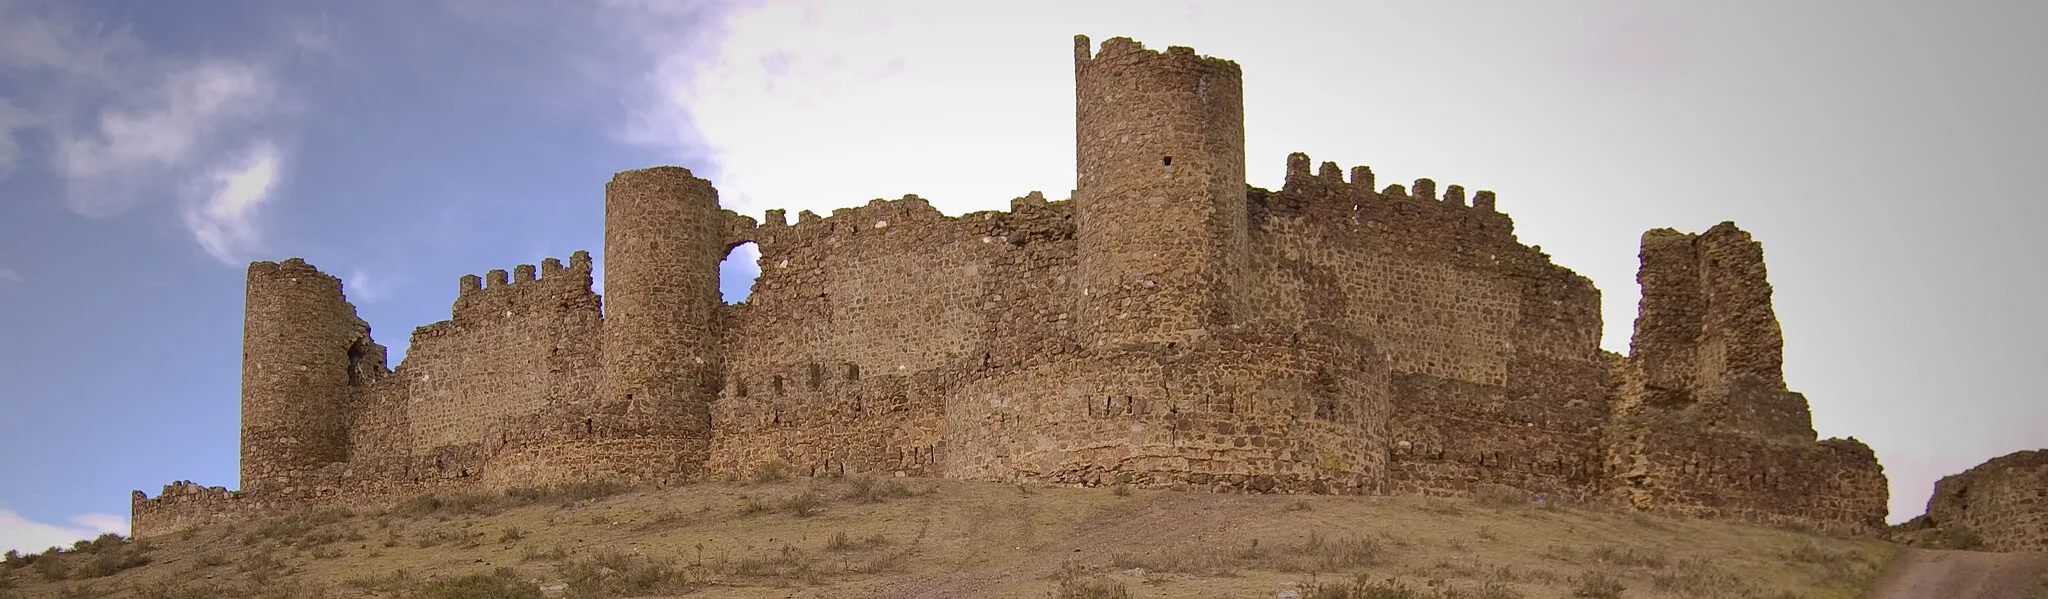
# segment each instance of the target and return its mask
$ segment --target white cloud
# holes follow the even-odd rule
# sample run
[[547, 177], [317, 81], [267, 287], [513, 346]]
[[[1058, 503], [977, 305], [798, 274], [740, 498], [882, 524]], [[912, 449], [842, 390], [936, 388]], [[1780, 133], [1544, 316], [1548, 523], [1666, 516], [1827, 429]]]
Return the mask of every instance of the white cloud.
[[53, 165], [67, 183], [67, 205], [74, 211], [87, 217], [104, 217], [121, 213], [167, 187], [164, 180], [188, 176], [196, 167], [203, 171], [218, 170], [218, 164], [210, 164], [228, 126], [244, 123], [269, 111], [275, 88], [267, 75], [248, 63], [226, 60], [210, 60], [170, 73], [160, 88], [124, 102], [139, 107], [113, 108], [102, 112], [92, 130], [59, 132]]
[[5, 179], [13, 170], [22, 155], [21, 146], [15, 138], [15, 131], [26, 129], [37, 121], [33, 115], [6, 97], [0, 95], [0, 179]]
[[0, 551], [17, 550], [23, 553], [41, 552], [51, 547], [68, 547], [77, 540], [94, 538], [102, 534], [111, 533], [127, 535], [129, 531], [129, 522], [126, 516], [88, 513], [73, 517], [68, 524], [56, 524], [32, 521], [10, 510], [0, 508]]
[[0, 267], [0, 281], [9, 281], [17, 283], [23, 282], [23, 279], [19, 273], [9, 268]]
[[333, 29], [324, 18], [288, 22], [270, 52], [241, 56], [169, 56], [149, 50], [125, 28], [111, 27], [72, 12], [68, 4], [0, 0], [0, 73], [27, 83], [0, 100], [0, 177], [26, 154], [14, 132], [34, 128], [47, 130], [49, 166], [61, 182], [64, 202], [72, 212], [90, 218], [112, 217], [145, 204], [183, 198], [174, 208], [202, 248], [215, 258], [239, 267], [233, 257], [251, 248], [260, 235], [251, 211], [270, 199], [284, 156], [278, 144], [280, 118], [296, 112], [276, 70], [294, 53], [333, 55]]
[[346, 295], [353, 301], [365, 303], [377, 302], [389, 298], [394, 290], [383, 279], [374, 277], [361, 268], [353, 268], [344, 281]]
[[257, 208], [270, 200], [279, 176], [281, 154], [275, 145], [260, 141], [248, 151], [241, 161], [216, 167], [199, 179], [197, 200], [188, 203], [184, 210], [184, 223], [204, 250], [222, 263], [239, 266], [243, 263], [244, 254], [255, 248], [260, 239], [254, 219]]

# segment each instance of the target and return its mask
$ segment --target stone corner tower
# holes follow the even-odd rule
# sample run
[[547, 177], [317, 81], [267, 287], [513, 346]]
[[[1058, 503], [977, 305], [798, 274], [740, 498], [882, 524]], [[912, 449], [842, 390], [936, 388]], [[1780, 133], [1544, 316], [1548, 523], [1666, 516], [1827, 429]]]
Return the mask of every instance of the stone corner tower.
[[693, 478], [709, 458], [711, 435], [709, 405], [721, 384], [722, 361], [720, 352], [718, 266], [724, 255], [725, 222], [714, 186], [682, 167], [664, 166], [619, 172], [606, 184], [603, 268], [605, 279], [603, 326], [604, 377], [591, 434], [626, 442], [633, 456], [616, 456], [630, 470], [653, 469], [634, 478]]
[[359, 389], [385, 370], [385, 349], [370, 339], [369, 328], [344, 296], [340, 280], [295, 257], [281, 262], [254, 262], [248, 268], [243, 348], [240, 477], [243, 490], [269, 492], [312, 484], [318, 471], [348, 458], [348, 429]]
[[1234, 62], [1196, 55], [1191, 48], [1173, 47], [1161, 53], [1128, 38], [1110, 38], [1094, 53], [1087, 36], [1075, 36], [1077, 179], [1076, 187], [1077, 255], [1083, 296], [1077, 322], [1084, 344], [1095, 347], [1196, 341], [1232, 319], [1228, 308], [1246, 247], [1246, 165], [1241, 71]]

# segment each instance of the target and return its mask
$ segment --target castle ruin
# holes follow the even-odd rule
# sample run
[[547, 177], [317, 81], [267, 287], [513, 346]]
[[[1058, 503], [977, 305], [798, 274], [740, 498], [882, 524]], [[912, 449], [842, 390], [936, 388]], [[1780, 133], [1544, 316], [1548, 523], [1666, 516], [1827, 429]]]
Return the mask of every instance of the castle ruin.
[[[820, 215], [769, 210], [762, 222], [722, 208], [712, 184], [677, 166], [619, 172], [605, 187], [604, 296], [594, 293], [588, 253], [461, 278], [450, 319], [415, 329], [405, 361], [394, 370], [334, 278], [297, 259], [249, 266], [244, 347], [240, 491], [175, 482], [154, 498], [134, 492], [133, 531], [138, 538], [311, 505], [362, 505], [431, 492], [485, 490], [597, 480], [660, 485], [738, 476], [773, 460], [806, 472], [1287, 493], [1458, 495], [1492, 487], [1693, 515], [1876, 528], [1886, 519], [1886, 480], [1871, 450], [1853, 439], [1817, 441], [1805, 399], [1784, 387], [1781, 342], [1760, 245], [1728, 222], [1694, 235], [1660, 228], [1642, 236], [1640, 313], [1628, 357], [1601, 350], [1600, 291], [1517, 238], [1492, 193], [1424, 180], [1381, 186], [1372, 171], [1288, 155], [1280, 191], [1248, 187], [1240, 67], [1178, 46], [1159, 52], [1122, 37], [1093, 46], [1076, 36], [1077, 181], [1070, 200], [1049, 201], [1034, 191], [1006, 210], [945, 216], [914, 195]], [[721, 301], [718, 265], [735, 246], [758, 244], [760, 274], [745, 302]]]

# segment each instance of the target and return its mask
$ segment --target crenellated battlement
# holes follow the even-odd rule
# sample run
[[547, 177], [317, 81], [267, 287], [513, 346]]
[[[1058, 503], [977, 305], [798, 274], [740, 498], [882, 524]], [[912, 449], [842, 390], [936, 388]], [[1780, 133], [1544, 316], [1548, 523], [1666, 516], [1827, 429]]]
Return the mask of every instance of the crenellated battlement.
[[[1643, 236], [1642, 308], [1631, 356], [1602, 352], [1601, 290], [1518, 238], [1492, 192], [1426, 178], [1380, 181], [1373, 169], [1289, 154], [1280, 191], [1247, 186], [1242, 74], [1238, 64], [1177, 45], [1154, 51], [1129, 38], [1075, 39], [1075, 183], [1066, 200], [1031, 191], [1002, 209], [947, 216], [916, 194], [818, 212], [768, 209], [759, 220], [724, 207], [713, 183], [675, 165], [619, 171], [603, 186], [605, 295], [597, 295], [590, 251], [460, 276], [449, 319], [414, 329], [406, 360], [394, 373], [335, 278], [296, 258], [250, 265], [244, 334], [242, 490], [175, 482], [156, 497], [132, 495], [138, 537], [304, 507], [598, 480], [666, 484], [739, 476], [773, 460], [812, 474], [873, 474], [1267, 492], [1460, 494], [1495, 487], [1689, 514], [1868, 526], [1884, 519], [1883, 473], [1866, 447], [1852, 440], [1815, 441], [1804, 398], [1783, 386], [1781, 345], [1759, 244], [1729, 223], [1696, 235], [1656, 229]], [[748, 242], [758, 243], [761, 271], [745, 303], [723, 302], [720, 263]]]
[[1351, 167], [1348, 181], [1338, 163], [1325, 161], [1312, 171], [1313, 162], [1307, 154], [1298, 152], [1288, 155], [1284, 185], [1279, 193], [1266, 195], [1265, 216], [1300, 217], [1312, 222], [1347, 228], [1363, 228], [1431, 238], [1457, 239], [1463, 237], [1513, 242], [1513, 221], [1497, 210], [1495, 192], [1483, 190], [1468, 196], [1464, 185], [1448, 185], [1439, 198], [1436, 180], [1418, 177], [1411, 185], [1390, 184], [1376, 190], [1376, 173], [1368, 166]]
[[768, 210], [765, 218], [755, 234], [764, 245], [779, 243], [801, 243], [834, 238], [842, 239], [874, 234], [900, 234], [904, 231], [915, 231], [955, 220], [942, 214], [926, 200], [914, 194], [908, 194], [897, 200], [872, 199], [864, 205], [834, 209], [829, 216], [821, 217], [807, 210], [799, 212], [798, 223], [786, 223], [786, 211], [781, 209]]

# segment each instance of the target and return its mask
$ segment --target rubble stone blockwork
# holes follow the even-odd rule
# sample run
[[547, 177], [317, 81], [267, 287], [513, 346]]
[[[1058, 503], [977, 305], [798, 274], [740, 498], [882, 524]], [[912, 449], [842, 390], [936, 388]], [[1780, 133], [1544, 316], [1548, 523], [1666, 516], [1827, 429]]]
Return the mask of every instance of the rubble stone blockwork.
[[[462, 277], [450, 319], [416, 329], [405, 362], [391, 370], [334, 279], [295, 259], [250, 267], [241, 492], [176, 483], [154, 498], [135, 493], [134, 530], [139, 537], [307, 505], [374, 503], [437, 490], [486, 490], [602, 479], [655, 485], [743, 475], [772, 460], [815, 474], [859, 473], [1095, 485], [1120, 484], [1248, 492], [1455, 495], [1490, 487], [1693, 514], [1873, 528], [1885, 518], [1885, 478], [1870, 450], [1854, 440], [1815, 441], [1804, 398], [1784, 388], [1778, 332], [1758, 244], [1726, 222], [1699, 236], [1653, 230], [1643, 240], [1643, 308], [1631, 357], [1602, 352], [1599, 290], [1516, 237], [1494, 194], [1423, 179], [1379, 187], [1372, 171], [1288, 156], [1282, 190], [1247, 187], [1241, 73], [1236, 63], [1117, 38], [1095, 48], [1076, 37], [1077, 182], [1072, 199], [1052, 201], [1033, 191], [1005, 210], [945, 216], [916, 195], [818, 214], [769, 210], [761, 222], [721, 208], [712, 184], [677, 166], [620, 172], [605, 188], [605, 298], [593, 293], [590, 255]], [[737, 245], [758, 245], [760, 273], [746, 302], [720, 302], [717, 264]]]
[[1909, 541], [1928, 532], [1946, 532], [1948, 538], [1968, 538], [1982, 544], [1978, 548], [1995, 551], [2026, 551], [2048, 553], [2048, 449], [2018, 452], [1993, 459], [1961, 473], [1942, 478], [1937, 483], [1924, 515], [1894, 529]]

